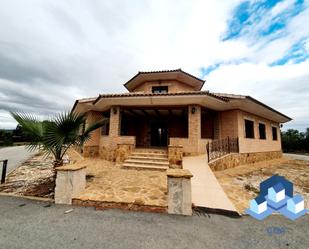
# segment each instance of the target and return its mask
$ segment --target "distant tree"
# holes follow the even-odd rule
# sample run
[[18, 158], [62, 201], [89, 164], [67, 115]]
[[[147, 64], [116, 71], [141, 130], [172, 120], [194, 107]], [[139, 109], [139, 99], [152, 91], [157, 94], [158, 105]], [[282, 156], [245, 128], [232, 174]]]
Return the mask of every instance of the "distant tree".
[[293, 129], [289, 129], [285, 132], [282, 132], [282, 143], [283, 151], [286, 152], [294, 152], [309, 151], [309, 127], [308, 129], [307, 127], [306, 132], [300, 132], [297, 130]]

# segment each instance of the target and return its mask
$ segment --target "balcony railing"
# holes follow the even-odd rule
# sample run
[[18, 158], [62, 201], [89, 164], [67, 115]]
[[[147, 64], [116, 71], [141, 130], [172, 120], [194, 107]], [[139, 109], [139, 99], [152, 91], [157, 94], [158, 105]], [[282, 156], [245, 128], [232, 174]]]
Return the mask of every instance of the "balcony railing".
[[227, 137], [228, 138], [213, 140], [214, 141], [208, 143], [207, 146], [208, 162], [210, 162], [223, 156], [232, 153], [239, 153], [239, 149], [238, 136], [237, 138], [233, 138]]

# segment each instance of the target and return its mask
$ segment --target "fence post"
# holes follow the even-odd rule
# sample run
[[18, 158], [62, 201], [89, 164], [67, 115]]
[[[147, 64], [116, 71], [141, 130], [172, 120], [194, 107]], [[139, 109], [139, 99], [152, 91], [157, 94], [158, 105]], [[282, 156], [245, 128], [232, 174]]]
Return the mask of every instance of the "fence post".
[[6, 174], [7, 168], [7, 164], [8, 160], [3, 160], [3, 166], [2, 171], [1, 184], [5, 183]]

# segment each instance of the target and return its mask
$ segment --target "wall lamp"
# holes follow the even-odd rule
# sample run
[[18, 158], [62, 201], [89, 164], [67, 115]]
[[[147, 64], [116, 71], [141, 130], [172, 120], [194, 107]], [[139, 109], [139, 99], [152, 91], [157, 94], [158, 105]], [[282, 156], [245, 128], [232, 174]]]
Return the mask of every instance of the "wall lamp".
[[114, 107], [113, 109], [113, 113], [116, 114], [117, 114], [117, 108]]
[[191, 108], [191, 112], [193, 115], [196, 111], [196, 108], [194, 107]]

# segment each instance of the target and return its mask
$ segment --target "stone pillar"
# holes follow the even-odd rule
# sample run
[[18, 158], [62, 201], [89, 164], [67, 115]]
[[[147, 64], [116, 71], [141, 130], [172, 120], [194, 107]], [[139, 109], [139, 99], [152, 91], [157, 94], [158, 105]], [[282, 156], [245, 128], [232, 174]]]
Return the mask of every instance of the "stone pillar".
[[168, 192], [168, 213], [171, 214], [192, 215], [192, 207], [191, 186], [191, 178], [193, 175], [188, 170], [178, 169], [167, 169]]
[[194, 105], [190, 105], [188, 108], [188, 126], [189, 132], [188, 130], [189, 140], [190, 146], [193, 154], [198, 154], [199, 152], [199, 144], [201, 137], [201, 110], [200, 106]]
[[169, 145], [168, 148], [168, 158], [170, 166], [170, 168], [177, 168], [182, 169], [183, 151], [183, 146], [171, 145]]
[[112, 106], [110, 112], [110, 119], [109, 132], [109, 136], [112, 137], [116, 137], [120, 136], [121, 122], [120, 107]]
[[66, 165], [68, 166], [64, 166], [56, 168], [57, 174], [56, 180], [55, 195], [55, 203], [58, 204], [72, 204], [72, 197], [85, 189], [86, 185], [86, 166], [82, 166]]

